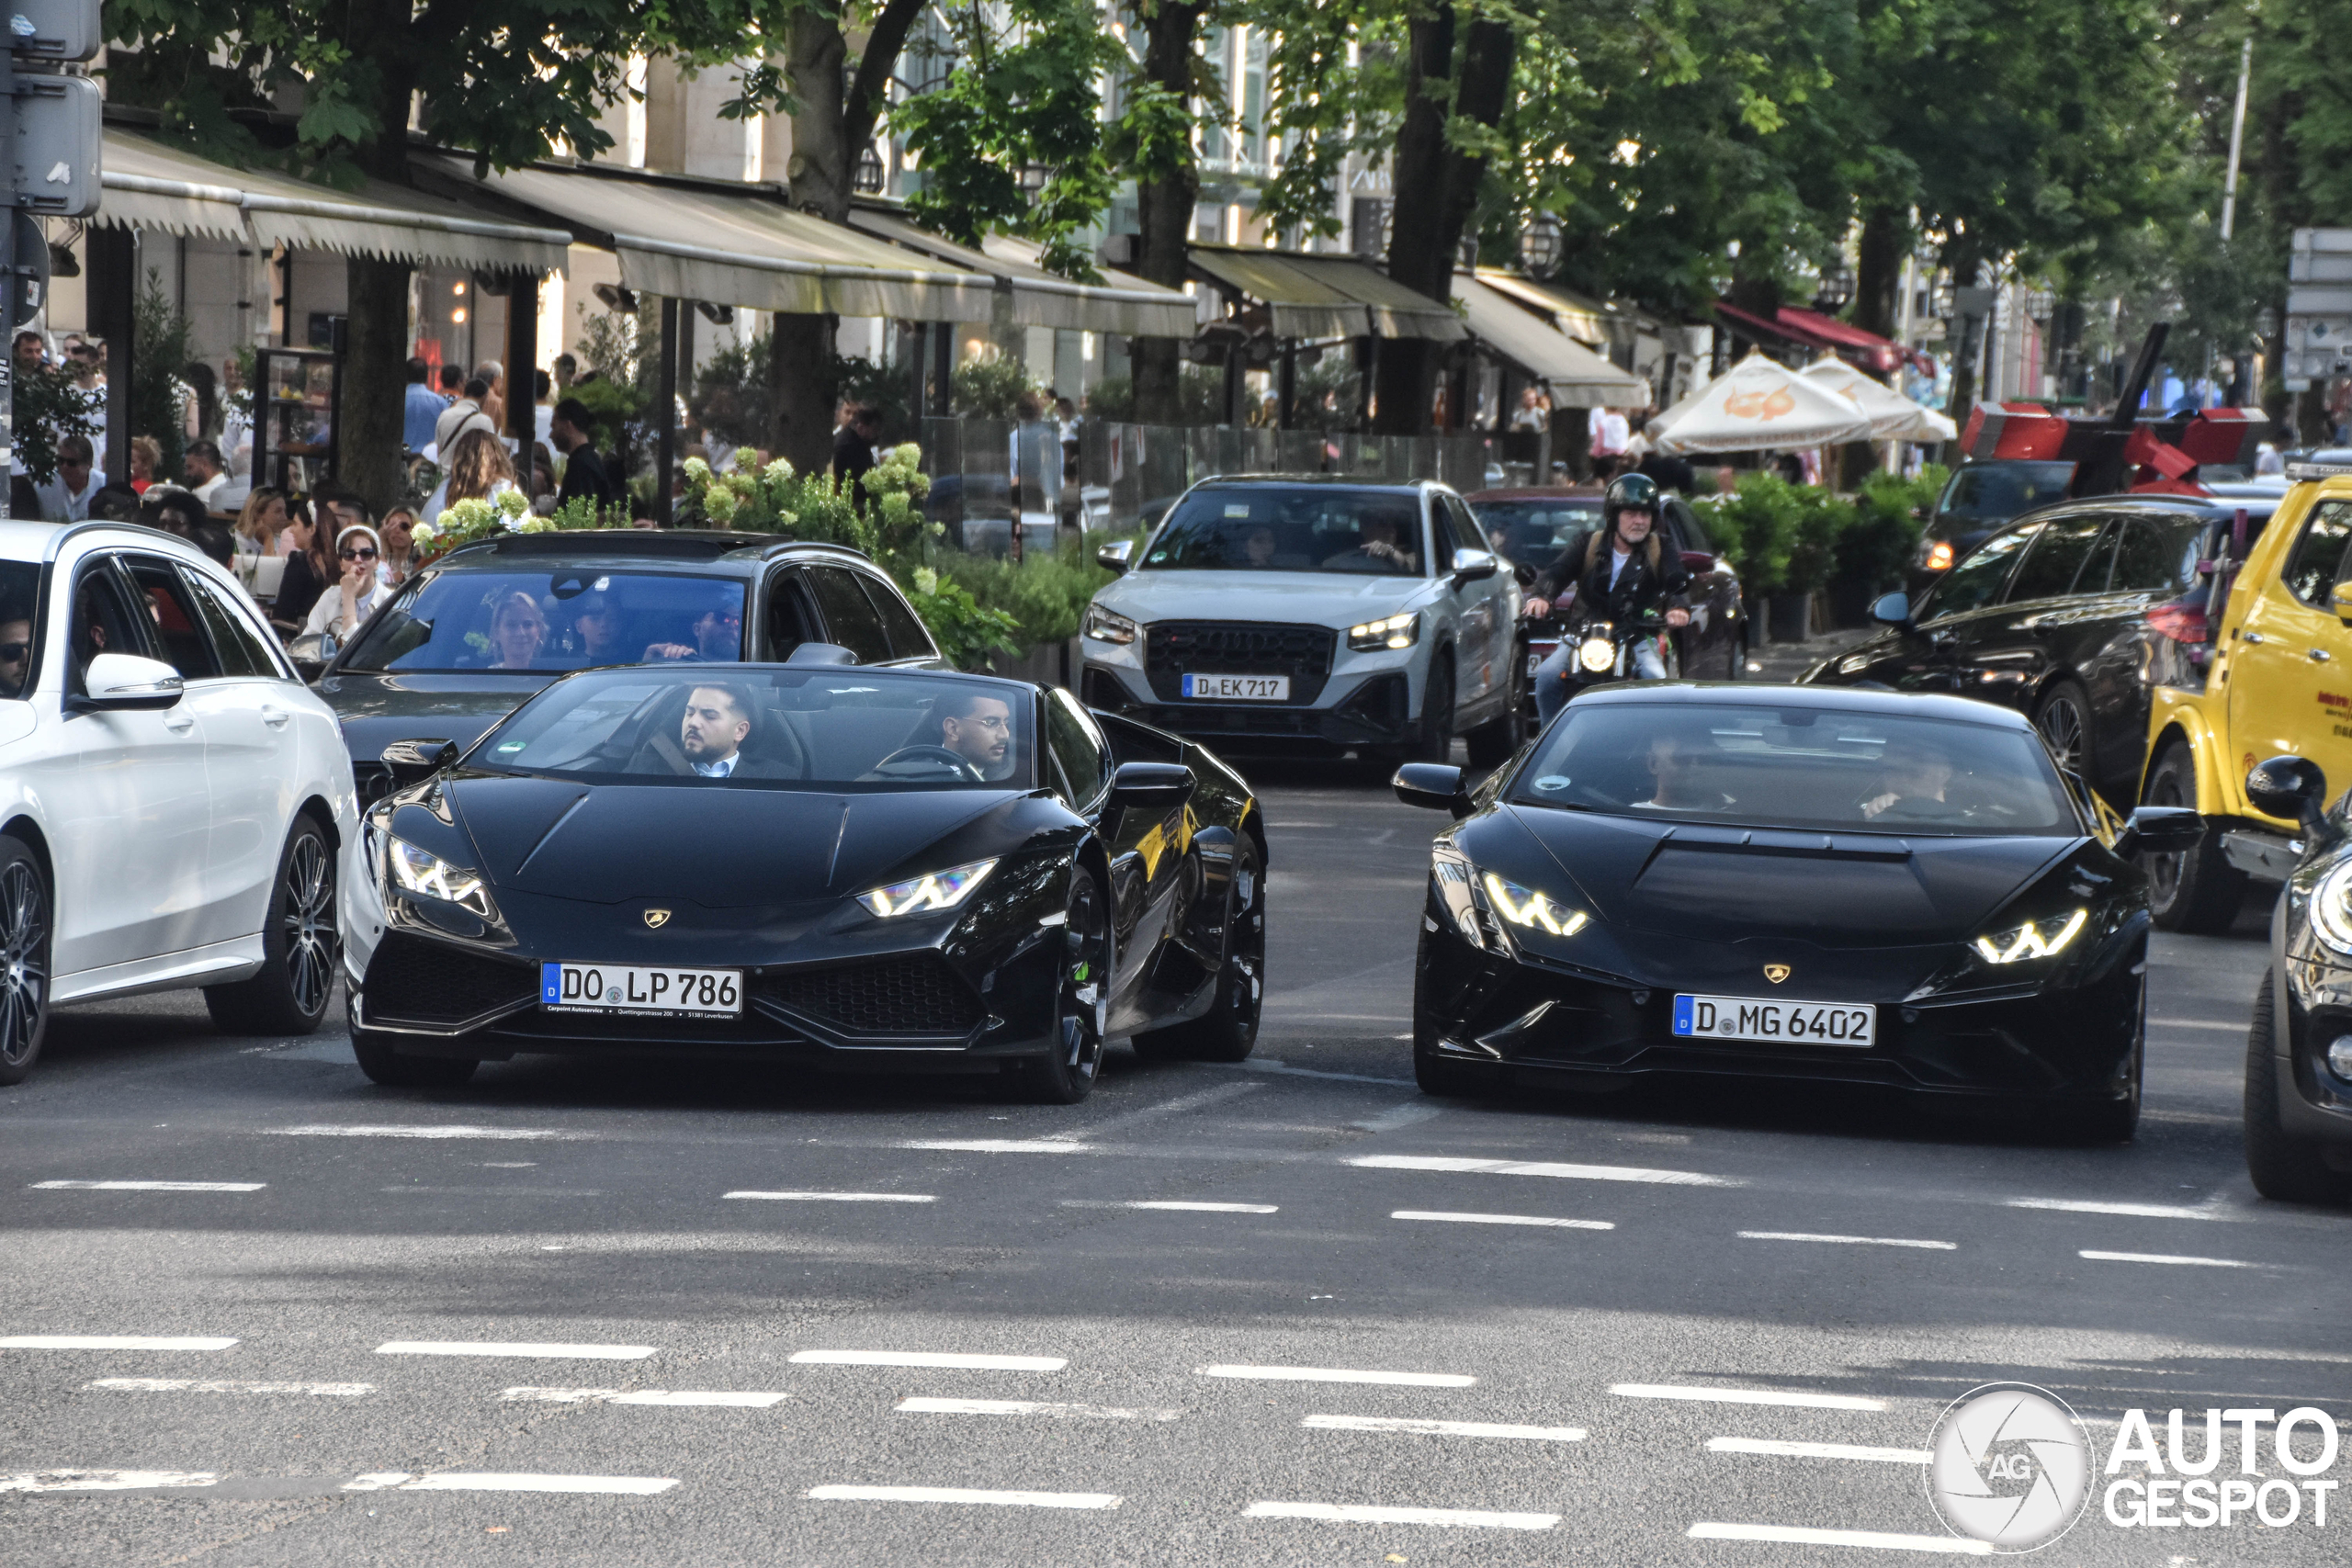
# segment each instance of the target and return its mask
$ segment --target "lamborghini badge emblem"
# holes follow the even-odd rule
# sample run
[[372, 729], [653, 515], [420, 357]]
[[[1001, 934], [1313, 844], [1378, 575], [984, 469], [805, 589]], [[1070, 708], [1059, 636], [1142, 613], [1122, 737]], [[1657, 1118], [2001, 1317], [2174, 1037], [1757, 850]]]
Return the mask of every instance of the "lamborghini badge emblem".
[[644, 922], [649, 928], [659, 929], [666, 923], [671, 917], [672, 911], [665, 908], [648, 908], [642, 912]]
[[[1763, 971], [1768, 980], [1776, 985], [1785, 981], [1791, 973], [1791, 967], [1783, 964], [1768, 964], [1763, 966]], [[648, 919], [652, 920], [652, 915], [649, 913]]]

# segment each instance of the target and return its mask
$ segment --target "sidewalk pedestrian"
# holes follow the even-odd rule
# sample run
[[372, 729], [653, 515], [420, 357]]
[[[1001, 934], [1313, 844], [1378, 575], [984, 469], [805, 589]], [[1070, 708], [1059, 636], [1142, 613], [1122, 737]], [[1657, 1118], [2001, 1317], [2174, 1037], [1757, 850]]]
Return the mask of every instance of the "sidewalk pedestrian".
[[437, 462], [446, 471], [457, 442], [462, 434], [477, 429], [497, 434], [497, 424], [483, 412], [482, 400], [488, 396], [489, 382], [478, 376], [463, 383], [462, 395], [447, 408], [435, 422], [434, 444]]
[[288, 522], [285, 492], [271, 487], [262, 487], [250, 491], [235, 528], [240, 553], [260, 558], [275, 557], [281, 554], [280, 536]]
[[381, 541], [375, 530], [362, 524], [343, 527], [335, 540], [337, 577], [334, 587], [319, 595], [303, 625], [303, 635], [331, 634], [340, 640], [346, 639], [359, 627], [390, 593], [377, 572], [382, 553]]
[[93, 446], [89, 440], [78, 434], [65, 436], [58, 442], [56, 451], [57, 470], [51, 480], [35, 486], [40, 503], [40, 516], [46, 521], [64, 523], [88, 520], [91, 497], [103, 482], [96, 471]]
[[184, 451], [182, 464], [188, 489], [208, 512], [214, 510], [220, 494], [229, 483], [219, 446], [207, 437], [189, 443]]
[[302, 626], [334, 576], [319, 531], [306, 503], [292, 501], [288, 508], [288, 525], [280, 539], [287, 559], [272, 614], [273, 620], [293, 629]]
[[431, 367], [422, 356], [409, 358], [406, 368], [407, 385], [404, 398], [403, 445], [409, 451], [420, 453], [433, 442], [436, 422], [448, 406], [448, 401], [434, 391], [428, 384]]
[[492, 432], [471, 428], [458, 437], [447, 464], [444, 481], [425, 507], [425, 521], [435, 521], [440, 512], [466, 499], [494, 501], [502, 491], [516, 488], [514, 468], [501, 438]]
[[566, 458], [557, 502], [560, 507], [575, 500], [585, 500], [599, 507], [614, 505], [625, 500], [621, 488], [613, 480], [588, 437], [594, 425], [594, 418], [580, 399], [566, 397], [555, 404], [550, 425], [551, 441]]
[[387, 588], [398, 588], [415, 571], [415, 557], [413, 532], [418, 519], [415, 510], [404, 505], [398, 505], [387, 512], [381, 522], [381, 555], [378, 575]]

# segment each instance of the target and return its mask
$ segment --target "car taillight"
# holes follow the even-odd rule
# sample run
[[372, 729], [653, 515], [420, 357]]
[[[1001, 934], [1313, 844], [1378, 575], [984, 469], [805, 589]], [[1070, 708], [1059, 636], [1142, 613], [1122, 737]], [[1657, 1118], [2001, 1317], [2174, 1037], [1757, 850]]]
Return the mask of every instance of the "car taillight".
[[2188, 645], [2202, 646], [2210, 639], [2210, 626], [2204, 608], [2198, 604], [2181, 602], [2173, 602], [2155, 606], [2147, 612], [2146, 618], [2151, 628], [2174, 641]]

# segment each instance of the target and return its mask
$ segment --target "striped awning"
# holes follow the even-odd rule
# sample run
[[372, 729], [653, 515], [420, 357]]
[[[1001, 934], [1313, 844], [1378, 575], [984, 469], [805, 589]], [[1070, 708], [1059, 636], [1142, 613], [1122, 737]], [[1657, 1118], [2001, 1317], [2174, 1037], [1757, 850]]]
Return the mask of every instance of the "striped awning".
[[1370, 335], [1453, 342], [1467, 335], [1460, 317], [1452, 308], [1397, 283], [1356, 257], [1249, 248], [1193, 244], [1187, 255], [1192, 270], [1231, 292], [1267, 305], [1275, 338], [1335, 338]]
[[1131, 336], [1191, 337], [1195, 328], [1196, 302], [1189, 296], [1114, 272], [1103, 284], [1083, 284], [1060, 276], [1036, 265], [1040, 248], [1027, 242], [990, 236], [980, 249], [968, 248], [924, 229], [894, 213], [860, 207], [848, 215], [851, 227], [907, 249], [994, 278], [996, 288], [1008, 294], [1009, 318], [1013, 324]]

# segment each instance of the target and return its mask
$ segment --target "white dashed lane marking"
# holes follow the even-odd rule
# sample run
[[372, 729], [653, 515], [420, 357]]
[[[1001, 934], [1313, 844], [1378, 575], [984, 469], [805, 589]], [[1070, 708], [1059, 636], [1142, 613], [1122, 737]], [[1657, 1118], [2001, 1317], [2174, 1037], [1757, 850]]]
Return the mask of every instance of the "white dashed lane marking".
[[1107, 1406], [1073, 1403], [910, 1396], [900, 1400], [893, 1408], [899, 1413], [1007, 1416], [1038, 1416], [1061, 1418], [1125, 1419], [1166, 1422], [1181, 1418], [1182, 1410]]
[[2181, 1205], [2040, 1198], [2009, 1199], [2006, 1205], [2016, 1209], [2137, 1217], [2217, 1221], [2229, 1218], [2225, 1212]]
[[1117, 1495], [913, 1486], [823, 1485], [812, 1489], [804, 1495], [813, 1500], [926, 1503], [1096, 1510], [1116, 1508], [1122, 1500]]
[[0, 1475], [0, 1493], [18, 1492], [30, 1493], [82, 1492], [161, 1488], [209, 1487], [220, 1480], [216, 1472], [111, 1470], [54, 1470]]
[[1127, 1210], [1270, 1214], [1280, 1212], [1277, 1205], [1228, 1202], [1184, 1201], [1135, 1201], [1061, 1200], [1060, 1206], [1077, 1208], [1112, 1208]]
[[2245, 1261], [2188, 1255], [2171, 1255], [2083, 1249], [2077, 1255], [2086, 1260], [2231, 1269], [2256, 1268], [2263, 1266]]
[[345, 1491], [393, 1491], [414, 1492], [459, 1491], [650, 1495], [667, 1492], [681, 1484], [676, 1478], [514, 1472], [452, 1472], [413, 1477], [396, 1472], [368, 1476], [345, 1486]]
[[1702, 1522], [1692, 1525], [1687, 1532], [1689, 1539], [1817, 1545], [1973, 1555], [1991, 1555], [1994, 1550], [1988, 1543], [1955, 1537], [1938, 1537], [1885, 1532], [1749, 1524]]
[[1808, 1458], [1912, 1464], [1925, 1464], [1932, 1458], [1928, 1450], [1833, 1443], [1721, 1437], [1710, 1438], [1705, 1446], [1709, 1451], [1779, 1457]]
[[941, 1369], [1012, 1371], [1046, 1372], [1060, 1371], [1068, 1366], [1067, 1358], [910, 1351], [811, 1349], [793, 1353], [787, 1359], [794, 1364], [916, 1367]]
[[1857, 1396], [1792, 1391], [1713, 1388], [1698, 1386], [1623, 1383], [1611, 1385], [1610, 1393], [1622, 1397], [1679, 1401], [1882, 1412], [1887, 1407], [1883, 1400]]
[[1426, 1419], [1315, 1414], [1306, 1416], [1300, 1424], [1303, 1428], [1566, 1442], [1582, 1441], [1588, 1435], [1585, 1428]]
[[1550, 1529], [1560, 1521], [1560, 1515], [1438, 1508], [1351, 1505], [1307, 1502], [1261, 1501], [1250, 1504], [1242, 1517], [1251, 1518], [1282, 1518], [1339, 1523], [1415, 1524], [1443, 1527], [1499, 1529], [1535, 1531]]
[[150, 1191], [169, 1192], [250, 1192], [265, 1190], [266, 1183], [156, 1180], [52, 1179], [31, 1183], [33, 1190], [51, 1190]]
[[279, 1394], [356, 1397], [376, 1393], [376, 1385], [363, 1382], [314, 1382], [125, 1377], [96, 1380], [83, 1386], [90, 1391], [159, 1393], [192, 1393], [260, 1395]]
[[1094, 1145], [1077, 1142], [1053, 1139], [937, 1139], [933, 1140], [900, 1140], [890, 1146], [912, 1150], [989, 1153], [1024, 1153], [1064, 1155], [1095, 1153]]
[[733, 1201], [872, 1202], [925, 1204], [935, 1201], [935, 1196], [928, 1194], [900, 1194], [842, 1191], [792, 1190], [744, 1190], [727, 1191], [722, 1198]]
[[1746, 1184], [1737, 1179], [1683, 1170], [1548, 1162], [1526, 1162], [1448, 1156], [1370, 1156], [1351, 1157], [1344, 1162], [1351, 1168], [1544, 1177], [1557, 1179], [1731, 1188]]
[[520, 1342], [448, 1342], [395, 1341], [378, 1346], [375, 1354], [458, 1357], [603, 1359], [624, 1360], [640, 1359], [657, 1354], [657, 1347]]
[[583, 1140], [592, 1134], [562, 1130], [482, 1127], [462, 1124], [303, 1124], [262, 1130], [270, 1135], [443, 1140], [469, 1139], [520, 1141]]
[[1544, 1227], [1608, 1231], [1615, 1228], [1614, 1223], [1586, 1220], [1539, 1216], [1410, 1210], [1393, 1211], [1389, 1218], [1397, 1220]]
[[1224, 1379], [1351, 1383], [1449, 1388], [1467, 1388], [1477, 1382], [1474, 1376], [1405, 1371], [1216, 1364], [1196, 1368], [1198, 1375]]
[[25, 1335], [0, 1337], [0, 1349], [213, 1351], [226, 1349], [240, 1342], [234, 1337], [68, 1335]]
[[571, 1404], [598, 1404], [658, 1406], [769, 1408], [789, 1397], [783, 1392], [666, 1391], [656, 1390], [627, 1391], [590, 1388], [529, 1387], [506, 1388], [499, 1396], [502, 1402], [529, 1402]]
[[1871, 1246], [1934, 1250], [1956, 1250], [1956, 1243], [1938, 1240], [1886, 1238], [1840, 1235], [1757, 1231], [1742, 1231], [1736, 1234], [1743, 1239], [1788, 1242]]

